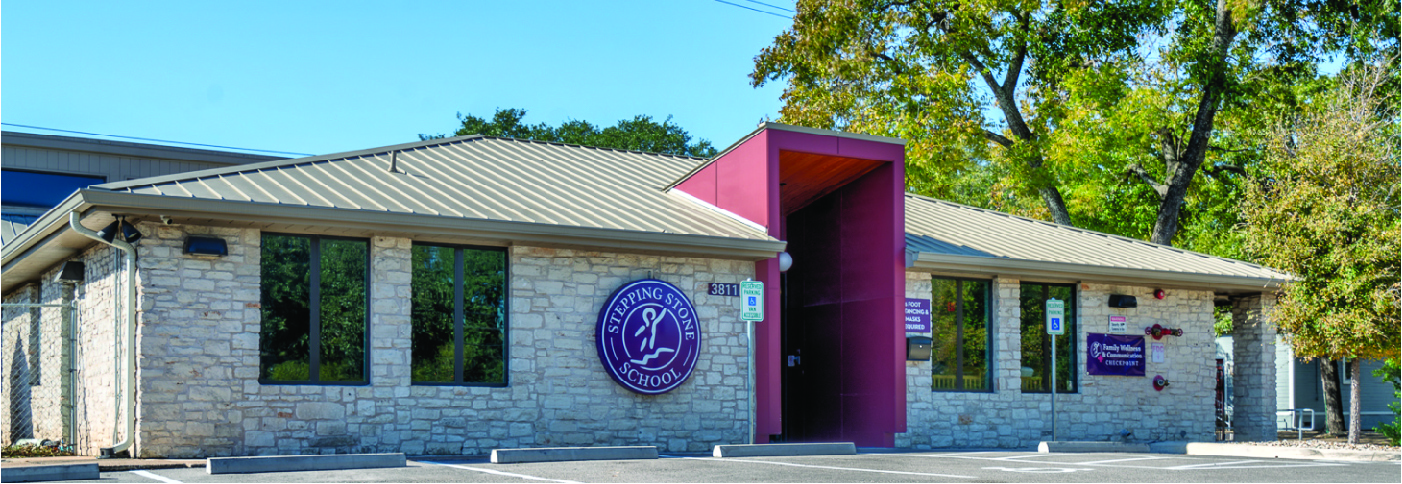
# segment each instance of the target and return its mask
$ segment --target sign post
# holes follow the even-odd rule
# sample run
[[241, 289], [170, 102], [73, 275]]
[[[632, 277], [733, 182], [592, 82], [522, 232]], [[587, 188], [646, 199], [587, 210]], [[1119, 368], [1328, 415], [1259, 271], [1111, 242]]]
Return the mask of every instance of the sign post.
[[747, 333], [747, 387], [750, 421], [748, 426], [749, 434], [749, 444], [757, 443], [755, 438], [757, 411], [756, 407], [755, 382], [756, 377], [755, 362], [755, 323], [764, 320], [764, 304], [765, 294], [763, 282], [747, 280], [739, 284], [739, 295], [741, 299], [741, 311], [740, 320], [745, 321]]
[[1056, 373], [1056, 336], [1065, 333], [1065, 302], [1053, 298], [1046, 301], [1047, 332], [1051, 338], [1051, 361], [1050, 376], [1051, 380], [1052, 440], [1057, 442], [1056, 409], [1056, 392], [1057, 388]]

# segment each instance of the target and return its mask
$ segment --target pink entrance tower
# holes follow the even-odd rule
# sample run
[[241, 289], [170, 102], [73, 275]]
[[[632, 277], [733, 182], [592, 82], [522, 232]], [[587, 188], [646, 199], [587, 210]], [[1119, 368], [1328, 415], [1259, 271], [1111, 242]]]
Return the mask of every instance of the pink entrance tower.
[[858, 446], [894, 447], [894, 434], [906, 431], [905, 345], [902, 312], [904, 297], [904, 144], [903, 140], [765, 123], [756, 131], [676, 184], [673, 188], [765, 227], [771, 236], [786, 241], [794, 262], [788, 273], [780, 274], [777, 258], [756, 262], [756, 275], [766, 286], [766, 320], [757, 324], [757, 442], [854, 441]]

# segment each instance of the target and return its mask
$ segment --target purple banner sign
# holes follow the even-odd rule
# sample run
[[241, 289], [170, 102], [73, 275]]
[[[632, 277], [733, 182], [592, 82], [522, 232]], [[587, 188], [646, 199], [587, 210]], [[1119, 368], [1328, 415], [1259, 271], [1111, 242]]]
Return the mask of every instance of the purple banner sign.
[[927, 299], [920, 299], [908, 298], [905, 300], [904, 313], [904, 319], [903, 323], [906, 332], [927, 333], [932, 332], [931, 313], [931, 301]]
[[1087, 355], [1086, 362], [1088, 375], [1145, 376], [1145, 340], [1143, 335], [1127, 335], [1087, 333]]
[[620, 385], [636, 393], [655, 395], [671, 391], [688, 379], [695, 366], [701, 347], [700, 327], [696, 311], [688, 297], [676, 286], [660, 280], [645, 279], [628, 283], [616, 290], [600, 311], [596, 327], [596, 346], [601, 362], [611, 377]]

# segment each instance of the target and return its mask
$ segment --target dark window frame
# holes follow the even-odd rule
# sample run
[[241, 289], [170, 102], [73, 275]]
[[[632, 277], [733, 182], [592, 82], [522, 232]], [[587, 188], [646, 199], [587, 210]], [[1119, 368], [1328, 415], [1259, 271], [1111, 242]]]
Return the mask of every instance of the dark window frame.
[[[1022, 296], [1027, 286], [1041, 286], [1042, 296], [1039, 302], [1041, 313], [1045, 319], [1046, 301], [1052, 287], [1063, 287], [1069, 289], [1070, 295], [1065, 301], [1067, 332], [1060, 337], [1069, 338], [1065, 344], [1067, 350], [1064, 358], [1068, 358], [1066, 380], [1058, 378], [1057, 382], [1070, 381], [1071, 390], [1058, 390], [1056, 394], [1078, 394], [1080, 389], [1078, 368], [1079, 354], [1078, 337], [1080, 329], [1079, 324], [1078, 297], [1079, 283], [1053, 283], [1021, 281], [1019, 288], [1019, 308], [1022, 308]], [[1045, 332], [1046, 323], [1044, 319], [1028, 324], [1025, 314], [1019, 324], [1019, 347], [1023, 347], [1022, 334], [1027, 326], [1036, 325], [1040, 327], [1042, 354], [1048, 356], [1041, 370], [1043, 375], [1051, 375], [1055, 370], [1050, 361], [1051, 336]], [[1050, 379], [1044, 376], [1041, 389], [1030, 390], [1022, 387], [1020, 381], [1018, 388], [1025, 394], [1050, 394], [1052, 390]], [[1056, 358], [1059, 362], [1063, 356], [1059, 351]], [[1020, 358], [1020, 366], [1025, 366], [1024, 360]]]
[[[309, 272], [308, 305], [309, 314], [308, 343], [309, 380], [269, 380], [264, 378], [260, 351], [259, 383], [263, 385], [365, 386], [371, 386], [373, 377], [371, 364], [373, 307], [373, 245], [368, 238], [292, 233], [260, 232], [260, 251], [262, 237], [267, 236], [302, 237], [309, 240]], [[337, 240], [362, 242], [366, 244], [365, 270], [365, 319], [364, 323], [362, 368], [364, 381], [320, 381], [320, 328], [321, 240]], [[259, 338], [265, 337], [260, 329]], [[264, 263], [260, 254], [260, 266]], [[260, 297], [260, 304], [266, 303]]]
[[[939, 389], [931, 388], [932, 392], [951, 393], [994, 393], [994, 388], [996, 353], [994, 333], [993, 280], [971, 278], [948, 277], [931, 276], [931, 281], [940, 280], [952, 281], [956, 283], [955, 303], [956, 307], [956, 389]], [[980, 389], [963, 389], [965, 364], [964, 359], [964, 290], [966, 281], [982, 283], [984, 287], [984, 294], [985, 348], [986, 346], [984, 387]], [[931, 312], [935, 311], [934, 302], [934, 295], [932, 290]], [[931, 319], [932, 331], [935, 330], [933, 314]]]
[[[410, 302], [411, 345], [409, 361], [411, 386], [499, 387], [508, 387], [510, 383], [510, 315], [511, 262], [509, 252], [506, 247], [494, 246], [483, 246], [414, 241], [413, 246], [423, 246], [453, 249], [454, 298], [454, 382], [434, 381], [413, 381], [413, 364], [412, 337], [413, 331], [412, 296]], [[463, 301], [465, 294], [464, 283], [466, 272], [463, 250], [489, 251], [501, 253], [503, 260], [502, 329], [501, 333], [503, 370], [501, 382], [464, 382], [465, 362], [466, 316]], [[413, 247], [411, 247], [411, 283], [414, 269], [412, 259]]]

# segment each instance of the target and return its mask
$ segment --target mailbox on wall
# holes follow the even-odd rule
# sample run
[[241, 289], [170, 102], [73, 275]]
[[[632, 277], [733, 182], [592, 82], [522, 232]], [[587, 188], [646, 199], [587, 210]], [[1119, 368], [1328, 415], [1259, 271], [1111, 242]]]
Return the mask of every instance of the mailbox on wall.
[[932, 338], [921, 336], [911, 336], [907, 338], [907, 361], [927, 361], [931, 359], [931, 354]]

